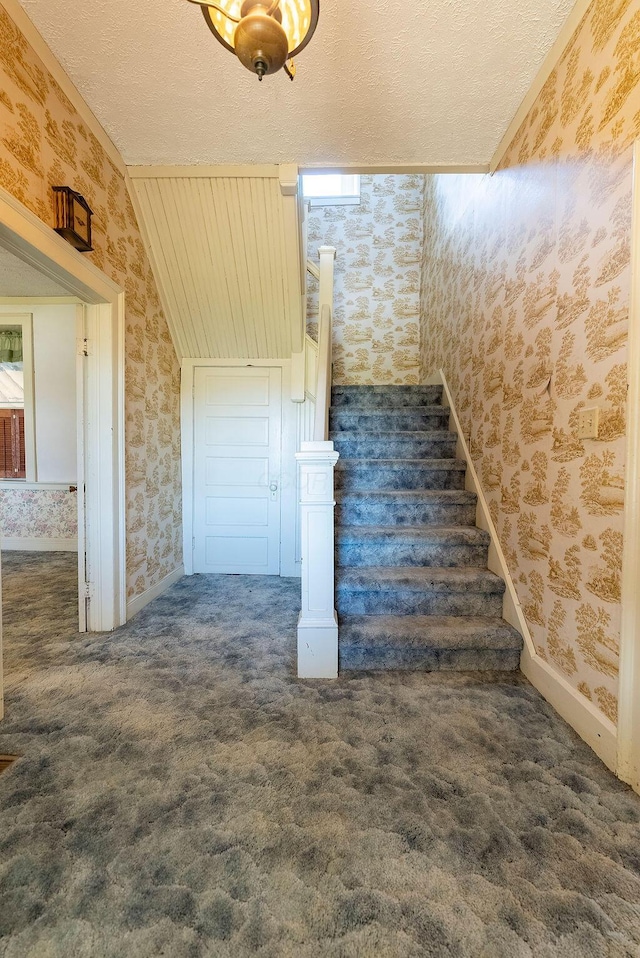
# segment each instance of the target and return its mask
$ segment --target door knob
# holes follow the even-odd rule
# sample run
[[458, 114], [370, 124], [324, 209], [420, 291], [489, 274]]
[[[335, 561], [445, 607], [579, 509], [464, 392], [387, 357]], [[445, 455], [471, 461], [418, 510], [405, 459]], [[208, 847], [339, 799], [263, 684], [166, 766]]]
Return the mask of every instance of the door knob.
[[277, 496], [278, 486], [278, 482], [271, 482], [269, 486], [271, 500], [276, 500]]

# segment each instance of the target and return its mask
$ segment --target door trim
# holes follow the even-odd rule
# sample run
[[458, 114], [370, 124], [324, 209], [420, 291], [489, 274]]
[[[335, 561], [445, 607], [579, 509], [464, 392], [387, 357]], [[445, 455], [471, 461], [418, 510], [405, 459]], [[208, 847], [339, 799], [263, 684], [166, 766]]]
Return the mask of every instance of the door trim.
[[77, 491], [77, 532], [79, 633], [87, 632], [89, 613], [89, 602], [87, 594], [87, 577], [86, 515], [85, 502], [86, 495], [85, 458], [86, 419], [85, 412], [85, 367], [84, 344], [87, 337], [85, 322], [85, 306], [79, 303], [76, 307], [76, 427], [77, 465], [76, 481]]
[[185, 575], [193, 575], [194, 483], [194, 409], [193, 404], [195, 367], [273, 367], [282, 369], [282, 435], [281, 458], [281, 525], [280, 548], [280, 576], [300, 576], [295, 560], [296, 524], [296, 466], [295, 457], [296, 435], [296, 406], [291, 400], [291, 360], [275, 359], [217, 359], [187, 358], [181, 362], [181, 422], [183, 530], [183, 550]]
[[92, 591], [88, 628], [92, 631], [109, 631], [124, 623], [126, 616], [125, 558], [124, 425], [124, 291], [89, 260], [85, 258], [7, 191], [0, 187], [0, 244], [68, 290], [70, 295], [86, 304], [86, 326], [89, 345], [85, 415], [92, 428], [86, 430], [85, 452], [87, 475], [87, 549]]
[[631, 254], [631, 287], [628, 340], [628, 373], [625, 500], [624, 517], [621, 632], [620, 639], [618, 740], [617, 775], [640, 793], [640, 591], [637, 586], [640, 581], [640, 139], [634, 143]]
[[[193, 504], [194, 516], [192, 557], [195, 572], [279, 576], [281, 568], [282, 498], [280, 483], [282, 460], [282, 370], [279, 366], [245, 366], [194, 367], [194, 463]], [[215, 460], [224, 472], [233, 461], [233, 475], [212, 484], [207, 480], [208, 464]], [[229, 384], [242, 384], [240, 393], [231, 404], [227, 404]], [[208, 387], [213, 379], [220, 394], [209, 406]], [[214, 518], [209, 509], [220, 505], [219, 495], [226, 504], [222, 514]], [[264, 394], [258, 385], [259, 396], [248, 397], [258, 382], [263, 386], [268, 383], [266, 405]], [[237, 513], [230, 502], [235, 494], [245, 505], [236, 505]], [[253, 504], [261, 514], [247, 521]], [[253, 471], [258, 461], [261, 465], [259, 478]], [[217, 541], [210, 555], [207, 543]], [[220, 430], [227, 434], [219, 447]], [[248, 425], [250, 435], [239, 436]], [[265, 459], [269, 465], [265, 474], [262, 469]], [[270, 485], [276, 481], [275, 496]], [[265, 416], [269, 427], [264, 432]], [[216, 436], [208, 434], [211, 426]]]

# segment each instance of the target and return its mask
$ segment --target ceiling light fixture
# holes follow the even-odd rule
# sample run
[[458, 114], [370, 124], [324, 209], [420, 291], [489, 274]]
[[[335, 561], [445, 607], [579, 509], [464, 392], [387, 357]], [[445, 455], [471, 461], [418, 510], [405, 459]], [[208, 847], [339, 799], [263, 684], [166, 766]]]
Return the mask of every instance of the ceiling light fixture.
[[260, 81], [265, 75], [277, 72], [283, 67], [293, 81], [295, 73], [292, 57], [298, 54], [309, 42], [316, 28], [319, 14], [319, 0], [240, 0], [189, 0], [200, 5], [208, 26], [221, 44], [236, 55], [246, 68], [258, 75]]

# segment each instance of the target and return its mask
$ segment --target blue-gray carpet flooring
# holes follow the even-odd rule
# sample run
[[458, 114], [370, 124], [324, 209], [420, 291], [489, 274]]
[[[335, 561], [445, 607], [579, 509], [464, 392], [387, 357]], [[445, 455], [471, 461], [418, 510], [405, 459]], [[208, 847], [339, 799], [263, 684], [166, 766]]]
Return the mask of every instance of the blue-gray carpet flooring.
[[294, 665], [299, 580], [209, 575], [184, 579], [112, 635], [75, 635], [74, 556], [3, 554], [7, 718], [0, 727], [0, 751], [23, 755], [0, 778], [0, 954], [5, 958], [245, 958], [552, 958], [640, 956], [640, 797], [618, 782], [519, 674], [378, 673], [318, 682], [295, 680]]

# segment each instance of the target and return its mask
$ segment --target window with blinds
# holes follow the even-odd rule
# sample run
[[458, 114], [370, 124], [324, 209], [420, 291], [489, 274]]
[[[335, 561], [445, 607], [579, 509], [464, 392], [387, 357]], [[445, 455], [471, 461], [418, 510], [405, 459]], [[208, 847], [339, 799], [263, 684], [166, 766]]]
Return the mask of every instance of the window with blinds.
[[15, 408], [0, 408], [0, 479], [26, 479], [26, 472], [24, 410]]

